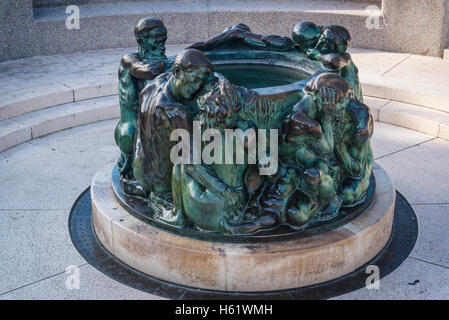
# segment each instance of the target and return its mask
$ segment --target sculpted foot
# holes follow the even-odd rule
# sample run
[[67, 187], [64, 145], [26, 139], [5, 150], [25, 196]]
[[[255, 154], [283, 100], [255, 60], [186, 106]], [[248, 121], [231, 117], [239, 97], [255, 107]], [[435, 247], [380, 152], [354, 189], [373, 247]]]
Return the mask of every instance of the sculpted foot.
[[154, 218], [155, 218], [164, 223], [176, 226], [185, 226], [185, 220], [184, 215], [181, 209], [173, 206], [172, 201], [171, 194], [157, 194], [153, 192], [150, 195], [149, 199], [151, 203], [151, 206], [154, 211]]
[[185, 224], [185, 219], [182, 210], [173, 208], [170, 210], [162, 210], [156, 213], [154, 216], [156, 219], [167, 224], [177, 226], [184, 226]]
[[232, 225], [228, 223], [225, 223], [224, 230], [232, 234], [250, 234], [265, 229], [269, 229], [275, 227], [279, 222], [279, 218], [277, 214], [272, 212], [265, 212], [259, 217], [255, 221], [243, 223], [238, 225]]
[[145, 197], [146, 196], [145, 192], [141, 186], [135, 181], [123, 178], [122, 178], [120, 182], [121, 182], [121, 186], [124, 193], [128, 195], [141, 197]]
[[323, 211], [318, 214], [317, 216], [317, 220], [322, 221], [327, 221], [332, 219], [336, 217], [343, 202], [343, 200], [340, 196], [336, 195], [334, 199], [330, 201], [330, 202]]

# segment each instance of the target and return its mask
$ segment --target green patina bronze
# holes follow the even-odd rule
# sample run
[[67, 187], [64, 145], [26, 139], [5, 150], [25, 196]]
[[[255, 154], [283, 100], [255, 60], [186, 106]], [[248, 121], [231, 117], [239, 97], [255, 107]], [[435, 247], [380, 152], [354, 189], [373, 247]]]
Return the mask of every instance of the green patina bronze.
[[292, 36], [295, 42], [297, 49], [306, 54], [310, 59], [322, 62], [324, 66], [338, 72], [349, 84], [352, 89], [354, 94], [357, 99], [363, 102], [363, 96], [358, 76], [358, 70], [351, 58], [350, 54], [346, 52], [350, 42], [351, 38], [347, 29], [343, 27], [335, 25], [325, 26], [318, 26], [311, 22], [306, 21], [298, 24], [292, 29]]
[[161, 20], [154, 18], [146, 18], [139, 21], [134, 30], [135, 37], [138, 43], [138, 51], [126, 55], [121, 58], [118, 74], [119, 80], [119, 88], [120, 120], [115, 129], [115, 140], [121, 151], [121, 155], [118, 164], [122, 179], [123, 188], [129, 192], [142, 195], [141, 190], [134, 180], [134, 174], [132, 168], [134, 141], [139, 105], [139, 93], [144, 87], [147, 81], [152, 80], [157, 76], [165, 71], [170, 65], [170, 63], [165, 55], [165, 44], [167, 37], [166, 28]]
[[[240, 235], [287, 226], [295, 230], [300, 230], [336, 219], [345, 208], [354, 207], [367, 201], [367, 192], [373, 182], [371, 176], [373, 157], [370, 141], [373, 131], [373, 121], [368, 109], [363, 103], [357, 68], [346, 50], [350, 41], [349, 31], [339, 26], [322, 27], [309, 22], [301, 22], [293, 28], [292, 39], [273, 35], [265, 36], [252, 33], [246, 25], [242, 24], [226, 28], [222, 33], [191, 46], [174, 58], [165, 58], [164, 50], [166, 31], [161, 21], [152, 17], [139, 21], [135, 32], [139, 45], [138, 52], [123, 57], [119, 69], [119, 90], [121, 118], [114, 135], [122, 153], [118, 163], [122, 190], [128, 198], [144, 200], [154, 221], [176, 228]], [[225, 136], [228, 129], [239, 129], [247, 138], [245, 146], [245, 163], [226, 164]], [[270, 138], [270, 130], [277, 130], [277, 140], [267, 143], [268, 148], [250, 161], [250, 132], [265, 128], [266, 141]], [[170, 140], [172, 133], [179, 128], [188, 133], [189, 154], [182, 156], [190, 161], [179, 163], [172, 162], [171, 152], [180, 142]], [[195, 146], [195, 127], [199, 123], [201, 137], [214, 129], [220, 134]], [[211, 151], [216, 162], [193, 161], [198, 148]], [[276, 170], [270, 174], [261, 174], [263, 168], [273, 165], [276, 161]], [[257, 136], [258, 144], [262, 136]]]

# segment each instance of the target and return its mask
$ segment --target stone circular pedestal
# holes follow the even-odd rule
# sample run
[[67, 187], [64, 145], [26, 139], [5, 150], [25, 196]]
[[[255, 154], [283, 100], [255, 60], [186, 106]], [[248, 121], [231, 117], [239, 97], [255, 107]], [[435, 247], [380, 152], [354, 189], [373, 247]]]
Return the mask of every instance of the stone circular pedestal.
[[298, 288], [320, 283], [338, 278], [355, 270], [374, 258], [386, 245], [391, 234], [394, 214], [395, 192], [391, 181], [383, 169], [375, 165], [373, 171], [376, 181], [375, 197], [371, 205], [363, 214], [341, 227], [323, 234], [277, 242], [263, 243], [223, 243], [198, 240], [178, 235], [165, 231], [139, 220], [124, 209], [115, 197], [111, 182], [111, 175], [114, 164], [110, 163], [96, 174], [91, 186], [92, 218], [95, 231], [99, 240], [110, 253], [126, 264], [150, 276], [169, 282], [190, 287], [223, 291], [248, 292], [264, 292]]

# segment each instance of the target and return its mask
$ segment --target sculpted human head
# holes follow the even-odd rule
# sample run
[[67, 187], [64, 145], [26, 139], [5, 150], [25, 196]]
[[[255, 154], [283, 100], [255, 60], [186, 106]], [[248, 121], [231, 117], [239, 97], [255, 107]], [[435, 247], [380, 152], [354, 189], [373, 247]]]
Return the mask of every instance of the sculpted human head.
[[350, 42], [351, 38], [349, 32], [346, 28], [340, 26], [334, 25], [330, 25], [332, 26], [327, 26], [322, 29], [320, 35], [316, 48], [321, 54], [338, 53], [342, 53], [346, 52]]
[[159, 19], [151, 17], [147, 17], [139, 20], [134, 30], [134, 33], [139, 47], [139, 51], [143, 56], [143, 58], [152, 58], [156, 57], [165, 58], [165, 45], [167, 38], [167, 31], [162, 21]]
[[303, 51], [310, 48], [314, 48], [317, 43], [321, 31], [321, 27], [312, 22], [308, 21], [303, 21], [294, 26], [292, 30], [292, 38], [296, 46]]
[[335, 108], [342, 109], [349, 101], [352, 90], [349, 85], [347, 81], [342, 77], [335, 73], [323, 73], [310, 80], [306, 85], [306, 92], [312, 93], [315, 97], [324, 102], [331, 102], [330, 104]]
[[206, 83], [210, 80], [213, 75], [213, 70], [210, 61], [204, 53], [196, 49], [185, 49], [175, 59], [172, 69], [171, 87], [174, 95], [189, 100], [193, 98]]

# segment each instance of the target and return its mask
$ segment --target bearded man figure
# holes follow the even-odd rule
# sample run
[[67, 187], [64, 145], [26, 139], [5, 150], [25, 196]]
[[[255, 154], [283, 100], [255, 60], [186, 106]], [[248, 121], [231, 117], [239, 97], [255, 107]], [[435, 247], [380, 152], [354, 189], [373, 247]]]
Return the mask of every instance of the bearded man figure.
[[139, 107], [139, 94], [145, 85], [147, 81], [151, 80], [166, 70], [170, 64], [165, 55], [165, 44], [167, 37], [167, 31], [162, 21], [156, 18], [149, 17], [140, 20], [135, 27], [134, 32], [138, 45], [137, 51], [123, 56], [121, 60], [118, 73], [119, 79], [119, 88], [120, 120], [115, 129], [115, 140], [120, 149], [121, 153], [118, 163], [122, 188], [125, 193], [132, 195], [143, 195], [142, 188], [135, 182], [132, 168], [133, 150], [136, 128], [137, 114]]

